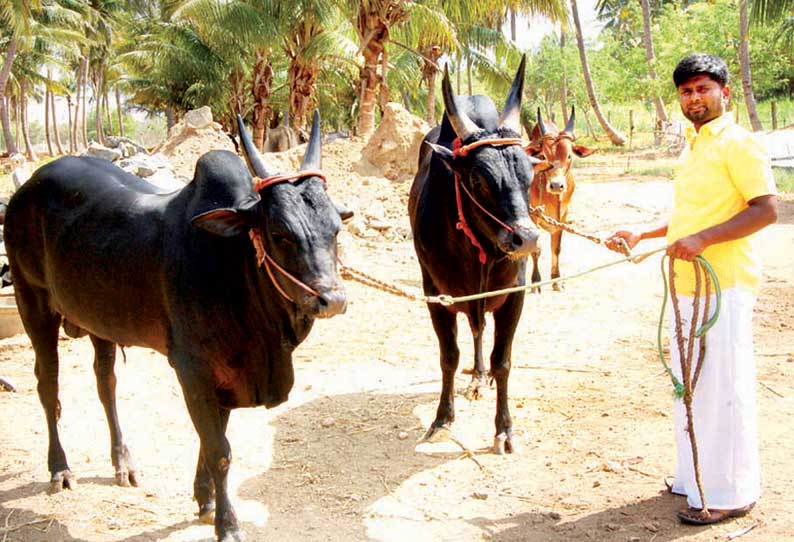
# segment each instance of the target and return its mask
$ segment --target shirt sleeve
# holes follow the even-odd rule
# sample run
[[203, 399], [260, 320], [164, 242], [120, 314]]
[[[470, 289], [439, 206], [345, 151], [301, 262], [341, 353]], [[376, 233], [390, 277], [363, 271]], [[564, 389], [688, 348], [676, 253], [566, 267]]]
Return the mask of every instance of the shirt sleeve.
[[777, 194], [777, 191], [771, 166], [771, 161], [765, 145], [749, 133], [746, 137], [732, 138], [727, 146], [725, 155], [727, 168], [732, 182], [746, 202], [760, 196]]

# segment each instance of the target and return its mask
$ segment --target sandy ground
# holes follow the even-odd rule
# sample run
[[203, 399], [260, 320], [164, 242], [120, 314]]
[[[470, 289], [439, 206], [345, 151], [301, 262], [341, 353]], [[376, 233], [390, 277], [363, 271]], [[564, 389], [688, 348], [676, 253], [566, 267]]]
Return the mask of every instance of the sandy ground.
[[[655, 339], [662, 287], [657, 256], [637, 265], [624, 263], [567, 283], [565, 291], [528, 295], [514, 345], [510, 403], [521, 453], [499, 457], [489, 452], [494, 433], [495, 391], [473, 404], [458, 396], [454, 435], [471, 453], [452, 443], [416, 445], [434, 415], [440, 388], [437, 343], [424, 305], [348, 282], [348, 313], [318, 324], [295, 355], [296, 383], [288, 403], [272, 410], [252, 409], [233, 412], [228, 432], [234, 455], [231, 477], [237, 512], [248, 541], [553, 541], [651, 542], [724, 540], [754, 526], [739, 540], [793, 541], [794, 444], [790, 436], [794, 399], [794, 197], [782, 200], [780, 221], [761, 238], [767, 269], [755, 316], [758, 363], [764, 496], [750, 516], [712, 527], [681, 527], [673, 514], [685, 501], [664, 492], [663, 479], [673, 468], [672, 391], [656, 354]], [[114, 486], [106, 422], [95, 389], [89, 340], [61, 340], [61, 437], [79, 487], [53, 496], [47, 495], [46, 427], [35, 389], [33, 354], [26, 335], [0, 340], [0, 374], [17, 384], [17, 393], [0, 393], [0, 541], [167, 542], [212, 540], [212, 527], [197, 523], [191, 489], [198, 443], [172, 370], [158, 353], [131, 347], [117, 366], [120, 419], [140, 473], [141, 488]], [[593, 232], [662, 220], [669, 206], [672, 185], [666, 180], [622, 175], [623, 158], [604, 156], [579, 165], [580, 179], [572, 213], [576, 224]], [[419, 270], [410, 241], [395, 236], [364, 239], [346, 235], [341, 238], [347, 264], [407, 288], [419, 288]], [[361, 185], [329, 177], [329, 189], [339, 197], [355, 187], [356, 204], [380, 199], [390, 216], [404, 216], [407, 184], [371, 178]], [[568, 236], [563, 241], [563, 276], [619, 258], [584, 239]], [[460, 320], [461, 368], [471, 365], [471, 341], [466, 324]], [[465, 389], [469, 377], [458, 375], [458, 389]], [[548, 262], [544, 256], [543, 275], [548, 278]]]

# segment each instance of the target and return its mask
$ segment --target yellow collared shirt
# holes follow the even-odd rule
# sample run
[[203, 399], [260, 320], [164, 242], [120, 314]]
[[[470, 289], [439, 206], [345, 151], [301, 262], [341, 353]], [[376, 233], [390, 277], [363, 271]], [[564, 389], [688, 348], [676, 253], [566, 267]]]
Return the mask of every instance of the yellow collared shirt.
[[[702, 126], [697, 133], [691, 125], [687, 131], [688, 145], [680, 157], [674, 180], [674, 198], [672, 215], [668, 225], [667, 242], [671, 243], [683, 237], [724, 222], [748, 207], [748, 201], [760, 196], [777, 193], [767, 150], [751, 133], [734, 123], [730, 114], [724, 114]], [[722, 288], [739, 287], [755, 292], [761, 279], [761, 265], [752, 235], [738, 240], [711, 245], [702, 254], [713, 266]], [[693, 266], [688, 262], [676, 261], [676, 289], [679, 294], [690, 295], [694, 292], [695, 280]]]

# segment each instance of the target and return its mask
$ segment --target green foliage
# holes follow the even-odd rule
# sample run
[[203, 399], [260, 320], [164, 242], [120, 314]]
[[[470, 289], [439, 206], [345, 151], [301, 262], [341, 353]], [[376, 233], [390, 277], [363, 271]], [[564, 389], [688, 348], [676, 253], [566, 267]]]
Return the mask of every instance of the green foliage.
[[790, 168], [773, 168], [773, 171], [778, 191], [782, 193], [794, 193], [794, 169]]

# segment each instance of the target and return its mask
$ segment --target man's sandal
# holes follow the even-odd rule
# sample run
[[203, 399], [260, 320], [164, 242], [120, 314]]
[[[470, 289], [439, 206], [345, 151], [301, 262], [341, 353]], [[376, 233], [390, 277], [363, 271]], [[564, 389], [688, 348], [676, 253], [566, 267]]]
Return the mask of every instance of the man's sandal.
[[748, 514], [753, 508], [756, 503], [752, 503], [741, 508], [724, 510], [714, 509], [709, 509], [709, 517], [705, 518], [701, 517], [701, 509], [689, 507], [678, 511], [677, 516], [682, 523], [692, 525], [709, 525], [721, 522], [729, 519], [742, 517]]

